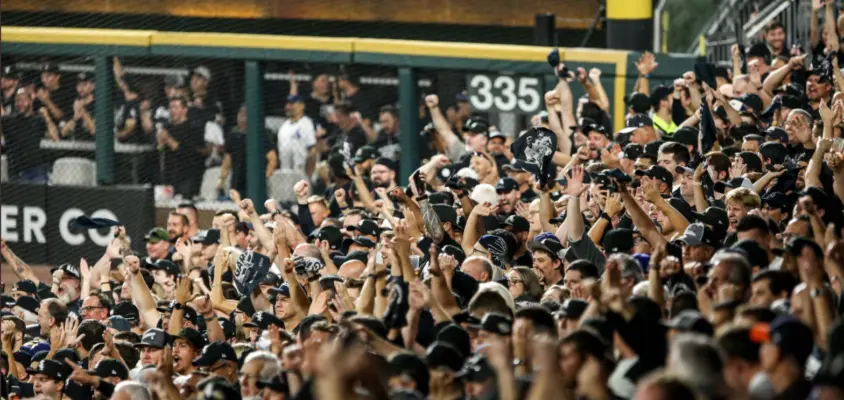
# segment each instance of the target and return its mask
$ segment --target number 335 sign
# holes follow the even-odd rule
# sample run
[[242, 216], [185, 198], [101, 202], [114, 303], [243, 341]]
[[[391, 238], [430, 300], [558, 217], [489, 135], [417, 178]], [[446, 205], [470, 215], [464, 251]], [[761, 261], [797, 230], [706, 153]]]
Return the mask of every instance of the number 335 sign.
[[540, 79], [534, 77], [501, 75], [497, 76], [481, 75], [468, 75], [468, 89], [470, 106], [473, 110], [483, 112], [487, 111], [510, 112], [529, 114], [538, 112], [542, 105]]

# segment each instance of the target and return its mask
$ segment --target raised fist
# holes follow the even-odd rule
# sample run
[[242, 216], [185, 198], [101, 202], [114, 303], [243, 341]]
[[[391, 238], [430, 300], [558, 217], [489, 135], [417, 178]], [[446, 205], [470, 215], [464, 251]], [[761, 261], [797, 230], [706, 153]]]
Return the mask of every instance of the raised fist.
[[438, 96], [434, 94], [430, 95], [425, 96], [425, 103], [427, 107], [432, 108], [437, 107], [438, 105]]

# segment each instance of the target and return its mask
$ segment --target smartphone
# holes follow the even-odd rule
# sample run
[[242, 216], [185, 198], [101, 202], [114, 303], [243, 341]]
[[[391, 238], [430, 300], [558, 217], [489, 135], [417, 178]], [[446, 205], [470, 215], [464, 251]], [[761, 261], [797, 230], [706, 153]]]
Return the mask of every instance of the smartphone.
[[420, 261], [420, 256], [416, 255], [411, 255], [410, 258], [411, 264], [415, 271], [419, 269]]

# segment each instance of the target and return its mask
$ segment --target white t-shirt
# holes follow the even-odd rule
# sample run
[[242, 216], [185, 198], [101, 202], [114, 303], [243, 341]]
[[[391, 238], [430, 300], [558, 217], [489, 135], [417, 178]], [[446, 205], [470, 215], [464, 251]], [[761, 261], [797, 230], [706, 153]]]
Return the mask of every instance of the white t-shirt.
[[316, 144], [315, 129], [313, 121], [306, 115], [295, 121], [288, 119], [281, 126], [278, 133], [278, 141], [279, 167], [283, 169], [291, 169], [304, 171], [310, 148]]

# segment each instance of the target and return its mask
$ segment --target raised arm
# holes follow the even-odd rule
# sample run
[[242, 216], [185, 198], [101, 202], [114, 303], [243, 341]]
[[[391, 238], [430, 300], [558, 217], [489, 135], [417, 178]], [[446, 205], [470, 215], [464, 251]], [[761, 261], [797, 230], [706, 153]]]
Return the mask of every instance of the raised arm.
[[571, 169], [571, 175], [568, 179], [568, 191], [570, 196], [566, 213], [566, 218], [564, 224], [568, 225], [568, 241], [579, 241], [583, 235], [585, 227], [581, 210], [580, 197], [587, 188], [583, 183], [585, 171], [583, 167], [576, 166]]
[[497, 206], [493, 206], [488, 202], [476, 205], [467, 219], [462, 240], [462, 247], [466, 255], [467, 254], [471, 254], [473, 247], [485, 230], [484, 225], [481, 221], [481, 219], [492, 214], [497, 208]]
[[627, 189], [626, 184], [620, 184], [619, 189], [623, 202], [634, 226], [638, 228], [644, 238], [653, 246], [659, 246], [663, 245], [667, 242], [661, 234], [657, 230], [653, 222], [648, 215], [636, 201], [634, 197]]
[[450, 125], [438, 106], [439, 99], [437, 95], [429, 95], [425, 97], [425, 103], [429, 111], [433, 123], [438, 135], [442, 137], [446, 144], [446, 148], [450, 148], [454, 142], [459, 142], [459, 139], [452, 130]]
[[133, 255], [125, 257], [124, 261], [126, 268], [130, 275], [130, 284], [132, 299], [133, 303], [137, 306], [142, 317], [147, 326], [157, 326], [160, 319], [160, 315], [156, 308], [156, 303], [140, 272], [140, 259]]
[[[604, 101], [606, 97], [602, 98], [600, 93], [596, 86], [594, 81], [591, 80], [585, 69], [580, 66], [577, 70], [577, 77], [591, 101], [599, 106], [603, 110], [607, 112], [609, 108], [609, 101]], [[600, 70], [597, 69], [598, 81], [600, 77]], [[597, 85], [600, 85], [599, 81]]]
[[33, 272], [30, 267], [11, 250], [5, 241], [5, 239], [0, 239], [0, 253], [20, 280], [27, 279], [32, 281], [38, 286], [41, 282]]
[[804, 68], [804, 61], [808, 54], [803, 54], [803, 55], [792, 57], [787, 64], [769, 73], [768, 77], [763, 81], [763, 90], [769, 93], [773, 93], [776, 88], [782, 84], [782, 83], [791, 72], [797, 70]]

